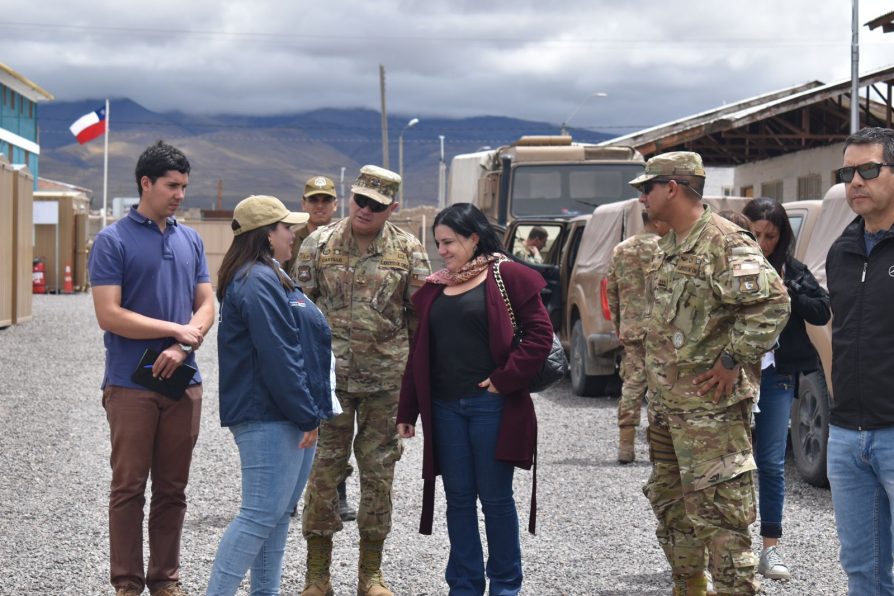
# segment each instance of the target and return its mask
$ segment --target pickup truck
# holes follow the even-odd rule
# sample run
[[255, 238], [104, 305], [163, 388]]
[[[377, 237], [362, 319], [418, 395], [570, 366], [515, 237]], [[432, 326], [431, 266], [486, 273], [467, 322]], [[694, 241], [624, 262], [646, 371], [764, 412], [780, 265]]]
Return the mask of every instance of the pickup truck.
[[[797, 398], [792, 404], [790, 436], [794, 461], [800, 476], [809, 484], [820, 487], [828, 487], [826, 468], [829, 413], [833, 397], [831, 389], [831, 322], [821, 327], [806, 324], [807, 333], [819, 356], [822, 369], [799, 376]], [[826, 288], [825, 258], [831, 245], [840, 235], [844, 229], [856, 216], [847, 203], [843, 184], [837, 184], [829, 189], [822, 201], [797, 201], [784, 204], [796, 235], [795, 257], [805, 263], [821, 285]]]
[[[538, 226], [546, 230], [549, 238], [542, 253], [543, 263], [527, 265], [539, 271], [547, 282], [544, 299], [554, 327], [569, 354], [571, 383], [575, 395], [590, 396], [620, 395], [620, 380], [617, 374], [620, 348], [608, 308], [606, 275], [614, 246], [623, 240], [642, 231], [641, 205], [637, 198], [598, 205], [591, 214], [567, 219], [526, 219], [513, 221], [507, 227], [504, 238], [505, 245], [513, 252], [522, 244], [533, 227]], [[717, 211], [727, 209], [740, 210], [749, 199], [745, 197], [707, 197], [703, 200]]]

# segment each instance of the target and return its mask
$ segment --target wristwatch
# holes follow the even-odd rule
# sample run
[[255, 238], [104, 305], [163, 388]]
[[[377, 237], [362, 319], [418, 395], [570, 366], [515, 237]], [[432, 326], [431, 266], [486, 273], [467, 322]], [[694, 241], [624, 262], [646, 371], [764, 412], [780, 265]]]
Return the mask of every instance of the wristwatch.
[[178, 343], [178, 344], [180, 348], [184, 353], [188, 355], [192, 352], [194, 348], [191, 345], [182, 343]]
[[728, 370], [733, 370], [738, 364], [734, 357], [729, 353], [725, 351], [721, 353], [720, 358], [721, 365]]

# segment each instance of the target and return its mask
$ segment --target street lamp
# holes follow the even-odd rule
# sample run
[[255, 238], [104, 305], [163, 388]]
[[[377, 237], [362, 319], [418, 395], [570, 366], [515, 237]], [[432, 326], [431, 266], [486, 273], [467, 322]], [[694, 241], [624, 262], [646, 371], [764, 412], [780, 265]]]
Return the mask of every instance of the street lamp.
[[590, 95], [586, 97], [570, 115], [563, 122], [561, 126], [561, 135], [568, 135], [567, 126], [570, 121], [587, 102], [593, 97], [606, 97], [608, 93], [600, 92], [595, 92]]
[[399, 174], [401, 178], [401, 183], [399, 193], [399, 200], [402, 210], [404, 207], [404, 186], [405, 188], [403, 165], [403, 137], [406, 130], [418, 124], [419, 120], [418, 118], [412, 118], [407, 124], [400, 133], [399, 138]]

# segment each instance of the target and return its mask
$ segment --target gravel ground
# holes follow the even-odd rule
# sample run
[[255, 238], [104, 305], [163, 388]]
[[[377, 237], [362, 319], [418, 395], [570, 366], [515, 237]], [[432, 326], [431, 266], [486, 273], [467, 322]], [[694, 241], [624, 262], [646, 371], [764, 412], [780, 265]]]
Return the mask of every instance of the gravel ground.
[[[95, 322], [89, 293], [70, 296], [34, 296], [34, 321], [0, 331], [0, 534], [0, 594], [112, 594], [108, 581], [107, 494], [110, 479], [108, 430], [98, 390], [103, 367], [101, 333]], [[565, 383], [535, 398], [540, 422], [538, 536], [522, 535], [526, 595], [653, 595], [670, 593], [669, 569], [654, 536], [655, 521], [641, 490], [649, 471], [641, 426], [636, 463], [623, 467], [615, 464], [616, 400], [576, 398]], [[202, 430], [194, 456], [182, 550], [182, 578], [185, 589], [192, 595], [203, 593], [219, 539], [239, 506], [238, 453], [229, 433], [218, 425], [216, 335], [213, 330], [197, 358], [206, 381]], [[421, 440], [409, 440], [396, 472], [393, 535], [386, 545], [384, 572], [396, 595], [446, 595], [443, 570], [448, 551], [442, 494], [438, 494], [434, 536], [417, 534], [421, 489]], [[790, 462], [783, 551], [795, 577], [788, 583], [764, 581], [764, 594], [846, 594], [846, 583], [837, 561], [837, 547], [830, 493], [799, 481]], [[333, 567], [336, 594], [355, 594], [357, 525], [349, 523], [336, 538]], [[289, 533], [282, 594], [299, 595], [303, 582], [305, 548], [297, 519]], [[519, 471], [515, 478], [522, 527], [526, 527], [531, 474]], [[356, 504], [358, 483], [353, 476], [348, 482], [349, 498]], [[755, 547], [759, 546], [756, 523], [752, 529]]]

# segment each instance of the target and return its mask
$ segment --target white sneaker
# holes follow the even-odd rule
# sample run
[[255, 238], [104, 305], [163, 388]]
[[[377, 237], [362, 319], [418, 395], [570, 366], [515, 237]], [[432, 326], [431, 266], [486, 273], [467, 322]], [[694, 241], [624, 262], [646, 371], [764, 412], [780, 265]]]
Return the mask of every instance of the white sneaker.
[[773, 546], [765, 548], [761, 554], [757, 572], [769, 579], [787, 581], [791, 579], [791, 574], [776, 546]]

